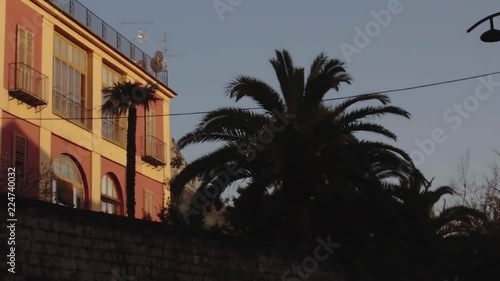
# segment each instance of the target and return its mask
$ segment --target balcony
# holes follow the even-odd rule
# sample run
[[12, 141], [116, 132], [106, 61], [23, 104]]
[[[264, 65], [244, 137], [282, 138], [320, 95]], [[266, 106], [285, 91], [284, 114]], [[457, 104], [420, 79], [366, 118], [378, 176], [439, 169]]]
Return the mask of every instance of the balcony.
[[53, 110], [54, 114], [58, 115], [63, 118], [85, 129], [90, 130], [91, 128], [91, 116], [92, 110], [85, 107], [83, 98], [76, 97], [69, 95], [64, 95], [53, 89]]
[[117, 120], [109, 119], [103, 119], [102, 122], [102, 137], [114, 143], [123, 148], [127, 147], [126, 146], [126, 128], [120, 125], [118, 121]]
[[31, 67], [23, 63], [11, 63], [9, 66], [8, 91], [9, 95], [29, 105], [34, 107], [47, 105], [47, 78], [49, 78]]
[[66, 15], [85, 27], [93, 34], [105, 42], [124, 56], [132, 61], [141, 68], [159, 81], [163, 86], [168, 86], [168, 72], [165, 67], [161, 67], [161, 71], [155, 72], [151, 67], [152, 58], [106, 23], [83, 5], [76, 0], [45, 0]]
[[166, 144], [153, 136], [149, 135], [142, 138], [143, 142], [145, 146], [144, 147], [142, 158], [145, 162], [147, 162], [155, 166], [165, 166], [166, 164], [165, 158]]

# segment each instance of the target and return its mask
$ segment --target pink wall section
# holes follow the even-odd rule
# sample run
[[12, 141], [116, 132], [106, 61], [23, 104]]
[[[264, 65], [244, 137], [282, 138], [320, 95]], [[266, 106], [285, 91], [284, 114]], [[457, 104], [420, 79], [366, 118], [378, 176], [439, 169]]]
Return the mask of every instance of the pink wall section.
[[[27, 142], [26, 166], [25, 170], [28, 178], [27, 181], [28, 184], [40, 176], [40, 170], [39, 165], [40, 153], [39, 148], [40, 132], [39, 127], [21, 119], [12, 119], [16, 117], [3, 111], [1, 115], [1, 144], [0, 155], [1, 153], [2, 173], [6, 173], [6, 169], [13, 166], [14, 140], [14, 134], [18, 134], [26, 138]], [[36, 189], [35, 185], [27, 187]], [[8, 185], [1, 183], [2, 188]], [[5, 180], [3, 176], [1, 180]]]
[[163, 185], [159, 182], [151, 179], [140, 174], [136, 174], [136, 217], [142, 218], [144, 206], [144, 190], [146, 189], [153, 193], [154, 198], [153, 207], [153, 214], [151, 214], [154, 220], [158, 219], [157, 215], [158, 211], [161, 206], [163, 202]]
[[[9, 12], [6, 15], [6, 28], [4, 36], [6, 37], [5, 46], [5, 66], [4, 64], [5, 73], [3, 79], [3, 87], [7, 89], [9, 78], [9, 63], [16, 63], [17, 35], [17, 25], [20, 25], [34, 33], [34, 68], [40, 72], [42, 62], [41, 58], [42, 54], [42, 16], [38, 13], [26, 5], [21, 1], [10, 1], [2, 0], [6, 2], [6, 11], [15, 11], [15, 13]], [[43, 73], [44, 75], [48, 75], [47, 73]]]

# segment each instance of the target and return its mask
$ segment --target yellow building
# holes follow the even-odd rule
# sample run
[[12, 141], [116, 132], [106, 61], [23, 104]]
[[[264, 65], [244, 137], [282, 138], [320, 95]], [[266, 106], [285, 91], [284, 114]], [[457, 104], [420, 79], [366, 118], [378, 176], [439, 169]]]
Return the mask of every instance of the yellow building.
[[102, 117], [100, 107], [103, 102], [102, 87], [111, 85], [120, 78], [158, 86], [157, 95], [162, 99], [147, 112], [138, 107], [137, 137], [136, 213], [139, 218], [146, 211], [155, 217], [158, 208], [164, 205], [169, 195], [165, 184], [170, 178], [170, 138], [169, 123], [170, 101], [176, 94], [168, 86], [168, 71], [76, 0], [0, 0], [0, 28], [5, 36], [0, 36], [0, 76], [3, 82], [0, 88], [0, 143], [3, 181], [7, 173], [7, 167], [16, 167], [17, 192], [42, 197], [58, 204], [123, 215], [125, 211], [126, 118], [111, 119]]

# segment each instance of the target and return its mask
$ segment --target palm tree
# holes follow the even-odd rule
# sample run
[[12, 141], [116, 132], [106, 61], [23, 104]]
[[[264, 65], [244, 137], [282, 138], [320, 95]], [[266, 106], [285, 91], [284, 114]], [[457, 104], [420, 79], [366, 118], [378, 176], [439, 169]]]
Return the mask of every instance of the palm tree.
[[155, 93], [157, 88], [152, 85], [144, 85], [138, 82], [134, 82], [122, 80], [115, 83], [113, 86], [104, 88], [103, 91], [105, 101], [102, 107], [103, 116], [112, 117], [121, 117], [128, 114], [127, 119], [127, 139], [126, 150], [127, 154], [126, 171], [126, 187], [127, 213], [128, 217], [135, 218], [135, 184], [136, 154], [136, 142], [137, 112], [137, 107], [142, 107], [147, 111], [151, 104], [159, 100]]
[[372, 276], [373, 280], [422, 280], [422, 278], [429, 280], [453, 280], [460, 268], [458, 264], [463, 265], [463, 242], [476, 233], [477, 225], [482, 224], [486, 218], [482, 212], [462, 206], [456, 206], [445, 208], [438, 214], [434, 208], [444, 195], [454, 195], [454, 190], [447, 186], [431, 189], [432, 181], [411, 177], [398, 183], [371, 182], [371, 189], [366, 191], [358, 200], [356, 208], [356, 216], [352, 221], [353, 226], [346, 235], [347, 239], [341, 242], [346, 253], [344, 257], [348, 271], [352, 274], [364, 274]]
[[[311, 224], [311, 200], [323, 189], [332, 187], [337, 183], [365, 178], [376, 178], [379, 169], [398, 169], [401, 163], [412, 166], [410, 157], [403, 151], [386, 143], [361, 140], [356, 136], [355, 132], [370, 132], [396, 140], [396, 135], [380, 125], [370, 121], [374, 116], [393, 115], [409, 118], [410, 114], [401, 108], [389, 105], [389, 97], [382, 94], [368, 94], [348, 99], [334, 106], [324, 103], [323, 99], [330, 90], [339, 91], [341, 84], [351, 84], [351, 78], [346, 72], [344, 63], [336, 59], [330, 59], [324, 54], [320, 54], [312, 63], [307, 80], [303, 68], [295, 67], [287, 50], [276, 51], [276, 57], [270, 60], [279, 82], [281, 94], [263, 81], [247, 76], [239, 76], [227, 86], [227, 95], [237, 101], [243, 98], [251, 98], [265, 112], [259, 113], [236, 107], [220, 108], [205, 115], [197, 128], [178, 141], [181, 149], [191, 144], [205, 142], [225, 142], [224, 146], [193, 161], [173, 180], [171, 188], [174, 199], [178, 197], [187, 182], [196, 177], [201, 177], [201, 186], [198, 192], [212, 194], [209, 204], [220, 203], [220, 195], [233, 183], [246, 180], [248, 189], [255, 189], [252, 199], [258, 202], [272, 189], [281, 189], [286, 200], [287, 218], [290, 229], [289, 233], [296, 233], [302, 236], [310, 236]], [[373, 101], [382, 104], [350, 109], [359, 103]]]

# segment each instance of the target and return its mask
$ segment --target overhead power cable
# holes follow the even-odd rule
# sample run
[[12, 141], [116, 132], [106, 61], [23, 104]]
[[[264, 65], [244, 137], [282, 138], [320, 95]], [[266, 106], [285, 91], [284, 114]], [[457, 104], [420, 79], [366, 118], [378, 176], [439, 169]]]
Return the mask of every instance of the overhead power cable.
[[[409, 87], [392, 89], [388, 90], [380, 91], [367, 94], [360, 94], [333, 98], [323, 99], [323, 101], [330, 101], [348, 99], [363, 96], [374, 94], [383, 94], [399, 92], [403, 92], [411, 90], [419, 89], [438, 86], [448, 84], [456, 83], [488, 76], [492, 75], [496, 75], [500, 74], [500, 70], [496, 72], [493, 72], [479, 75], [471, 76], [450, 80], [414, 86]], [[113, 118], [105, 117], [95, 117], [73, 118], [32, 118], [10, 117], [6, 117], [0, 118], [4, 120], [9, 119], [37, 120], [80, 120], [103, 119], [109, 120], [111, 119], [128, 118], [125, 116], [121, 117], [111, 117]], [[212, 111], [195, 111], [193, 112], [186, 112], [178, 113], [162, 114], [148, 115], [152, 117], [161, 116], [184, 116], [206, 114]], [[260, 110], [263, 108], [256, 107], [251, 108], [241, 108], [247, 110]], [[136, 116], [139, 118], [143, 118], [148, 116], [140, 115], [142, 116]]]

